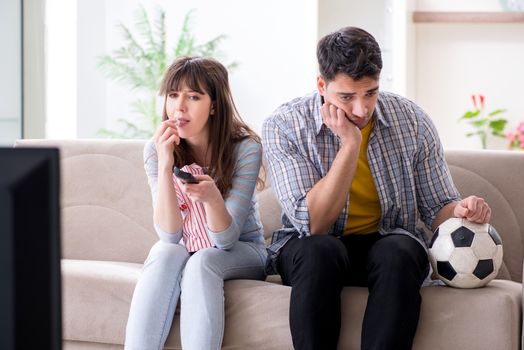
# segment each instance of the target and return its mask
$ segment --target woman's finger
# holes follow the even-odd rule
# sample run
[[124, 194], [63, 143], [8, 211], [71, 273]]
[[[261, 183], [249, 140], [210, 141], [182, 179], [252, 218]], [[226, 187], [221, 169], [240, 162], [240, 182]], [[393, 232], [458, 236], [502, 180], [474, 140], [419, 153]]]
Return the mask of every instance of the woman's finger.
[[178, 145], [180, 141], [179, 136], [176, 134], [174, 134], [170, 136], [166, 141], [166, 143], [170, 143], [168, 144], [174, 143]]
[[170, 127], [168, 126], [161, 136], [159, 137], [159, 141], [162, 142], [166, 142], [166, 140], [170, 138], [172, 135], [176, 135], [178, 138], [178, 131], [176, 128]]
[[208, 175], [203, 174], [205, 175], [203, 175], [196, 174], [192, 175], [198, 180], [201, 181], [215, 181]]
[[170, 125], [169, 120], [166, 120], [160, 123], [155, 131], [154, 136], [155, 139], [158, 139], [164, 132], [169, 125]]

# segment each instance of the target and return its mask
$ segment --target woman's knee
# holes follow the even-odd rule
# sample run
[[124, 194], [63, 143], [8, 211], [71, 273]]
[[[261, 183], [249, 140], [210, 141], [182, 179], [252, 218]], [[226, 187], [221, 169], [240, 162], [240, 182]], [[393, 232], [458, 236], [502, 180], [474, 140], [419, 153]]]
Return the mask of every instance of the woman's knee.
[[203, 272], [218, 274], [217, 263], [218, 256], [221, 251], [216, 248], [207, 248], [198, 251], [194, 253], [188, 261], [185, 268], [184, 274], [189, 274], [191, 275], [197, 273], [199, 274]]
[[143, 266], [153, 265], [152, 264], [158, 265], [168, 266], [183, 266], [188, 258], [189, 258], [189, 254], [185, 247], [179, 244], [170, 243], [162, 241], [158, 241], [151, 249], [148, 257]]

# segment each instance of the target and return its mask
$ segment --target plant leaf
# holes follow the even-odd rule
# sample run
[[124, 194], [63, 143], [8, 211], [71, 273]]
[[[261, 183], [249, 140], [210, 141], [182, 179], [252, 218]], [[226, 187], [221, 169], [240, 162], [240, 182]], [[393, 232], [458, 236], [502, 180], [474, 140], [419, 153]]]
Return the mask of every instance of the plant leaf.
[[499, 120], [494, 120], [490, 121], [489, 126], [492, 130], [493, 133], [497, 132], [500, 133], [503, 131], [506, 126], [507, 122], [507, 120], [503, 119], [497, 119]]
[[183, 25], [181, 29], [181, 33], [179, 37], [177, 45], [175, 49], [175, 57], [184, 56], [190, 56], [193, 52], [193, 47], [195, 39], [194, 38], [190, 31], [190, 23], [192, 15], [195, 10], [191, 9], [184, 17]]
[[497, 109], [488, 114], [488, 116], [493, 116], [507, 111], [507, 109]]
[[480, 110], [476, 110], [474, 111], [466, 111], [466, 113], [459, 119], [470, 119], [475, 117], [479, 115], [481, 111]]
[[137, 30], [139, 35], [147, 42], [146, 51], [155, 50], [156, 44], [153, 34], [152, 26], [151, 26], [148, 14], [143, 4], [140, 4], [135, 13], [135, 26]]

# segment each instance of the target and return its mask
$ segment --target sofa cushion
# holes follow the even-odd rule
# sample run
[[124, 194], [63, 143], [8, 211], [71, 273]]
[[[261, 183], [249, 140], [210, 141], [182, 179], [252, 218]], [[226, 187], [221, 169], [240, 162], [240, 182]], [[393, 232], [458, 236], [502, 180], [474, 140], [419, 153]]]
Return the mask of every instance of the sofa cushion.
[[[413, 349], [517, 349], [520, 329], [521, 285], [512, 281], [494, 280], [484, 288], [463, 290], [446, 287], [426, 287], [422, 289], [423, 302], [420, 321]], [[123, 344], [128, 313], [133, 291], [141, 269], [141, 264], [99, 261], [63, 260], [62, 264], [64, 308], [63, 312], [64, 340], [69, 341], [89, 340], [101, 344]], [[288, 323], [290, 288], [280, 284], [278, 278], [272, 277], [269, 281], [232, 280], [225, 283], [226, 303], [226, 325], [223, 344], [223, 349], [292, 349], [291, 337]], [[359, 349], [361, 325], [367, 300], [367, 288], [344, 288], [342, 295], [343, 310], [340, 349]], [[180, 349], [179, 316], [178, 310], [165, 349]]]
[[266, 187], [257, 193], [257, 201], [259, 205], [260, 215], [264, 231], [264, 237], [267, 243], [269, 244], [273, 232], [280, 228], [282, 226], [281, 221], [281, 215], [282, 211], [280, 205], [275, 196], [271, 187], [266, 186]]
[[501, 280], [493, 280], [485, 288], [471, 289], [457, 289], [444, 286], [429, 287], [421, 289], [423, 300], [419, 324], [415, 338], [413, 348], [418, 350], [429, 349], [519, 349], [521, 310], [522, 299], [521, 295], [522, 285], [513, 281]]
[[126, 324], [133, 291], [141, 270], [142, 264], [102, 261], [78, 260], [62, 259], [62, 308], [63, 340], [88, 340], [99, 343], [118, 344], [123, 344]]

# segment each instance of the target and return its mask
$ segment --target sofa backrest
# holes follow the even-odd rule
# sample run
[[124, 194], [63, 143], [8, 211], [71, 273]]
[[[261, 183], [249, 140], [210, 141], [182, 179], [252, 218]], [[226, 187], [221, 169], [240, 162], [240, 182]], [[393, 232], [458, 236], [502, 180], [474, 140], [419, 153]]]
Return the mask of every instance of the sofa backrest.
[[[143, 166], [142, 153], [145, 141], [141, 140], [18, 140], [16, 147], [60, 147], [61, 153], [62, 256], [69, 259], [106, 260], [143, 263], [150, 248], [157, 239], [153, 229], [151, 198]], [[508, 151], [480, 151], [448, 150], [446, 156], [454, 181], [463, 197], [474, 194], [484, 197], [493, 208], [492, 223], [502, 237], [504, 245], [504, 265], [498, 277], [518, 281], [522, 280], [523, 239], [524, 231], [524, 182], [521, 177], [524, 172], [524, 152]], [[270, 238], [272, 232], [280, 226], [280, 207], [266, 178], [266, 188], [257, 193], [266, 239]]]
[[69, 259], [119, 261], [143, 263], [150, 248], [157, 239], [152, 224], [152, 202], [143, 165], [143, 148], [146, 141], [117, 140], [80, 140], [20, 140], [16, 142], [15, 147], [59, 147], [61, 160], [62, 256]]

